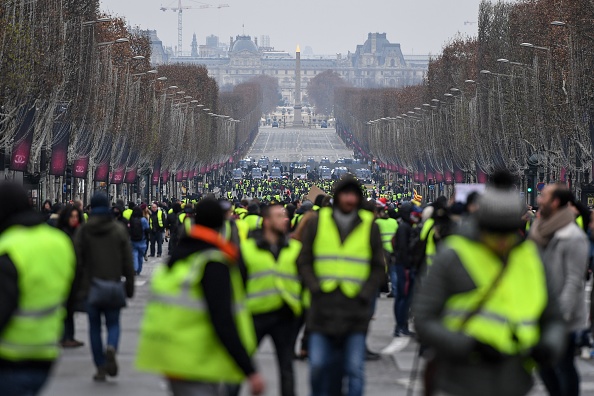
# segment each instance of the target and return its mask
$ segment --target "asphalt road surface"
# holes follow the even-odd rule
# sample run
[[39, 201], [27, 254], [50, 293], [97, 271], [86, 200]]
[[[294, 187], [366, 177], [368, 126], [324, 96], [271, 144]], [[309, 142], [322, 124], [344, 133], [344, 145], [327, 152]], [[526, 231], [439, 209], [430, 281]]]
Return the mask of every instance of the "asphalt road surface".
[[322, 157], [328, 157], [332, 163], [340, 157], [351, 158], [353, 154], [340, 139], [336, 133], [335, 129], [327, 128], [280, 128], [262, 127], [251, 148], [248, 155], [257, 160], [263, 155], [268, 156], [270, 160], [278, 158], [283, 162], [305, 162], [308, 157], [313, 157], [318, 163]]
[[[139, 328], [144, 309], [149, 296], [149, 285], [151, 272], [160, 264], [162, 259], [150, 258], [144, 267], [143, 272], [136, 280], [136, 294], [122, 313], [122, 328], [118, 358], [120, 369], [120, 376], [105, 383], [94, 383], [92, 377], [94, 370], [88, 339], [86, 314], [77, 313], [75, 317], [77, 339], [85, 342], [86, 346], [76, 349], [64, 350], [47, 387], [40, 395], [45, 396], [168, 396], [167, 389], [163, 380], [156, 376], [136, 371], [133, 364], [137, 346]], [[381, 352], [381, 360], [366, 363], [366, 396], [386, 396], [423, 395], [418, 376], [416, 381], [411, 381], [416, 352], [418, 347], [415, 341], [406, 337], [392, 337], [394, 323], [392, 306], [394, 300], [381, 296], [378, 301], [377, 308], [367, 340], [368, 347], [374, 351]], [[278, 384], [278, 374], [273, 348], [266, 338], [256, 356], [256, 364], [268, 383], [266, 395], [275, 396], [280, 394]], [[584, 360], [577, 358], [578, 367], [582, 378], [581, 395], [594, 395], [594, 370], [592, 360]], [[295, 361], [297, 395], [304, 396], [309, 394], [307, 362]], [[530, 395], [545, 395], [542, 385], [538, 384]], [[245, 386], [240, 396], [248, 396], [249, 393]], [[412, 383], [412, 393], [407, 393], [407, 387]], [[163, 250], [167, 251], [166, 243]]]

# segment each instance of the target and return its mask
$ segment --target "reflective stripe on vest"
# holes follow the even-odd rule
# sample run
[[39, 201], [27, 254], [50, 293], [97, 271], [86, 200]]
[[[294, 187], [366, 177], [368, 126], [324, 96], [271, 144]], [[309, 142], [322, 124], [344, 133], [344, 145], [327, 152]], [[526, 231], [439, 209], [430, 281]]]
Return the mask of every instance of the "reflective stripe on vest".
[[288, 246], [283, 248], [276, 260], [271, 252], [259, 248], [255, 239], [248, 239], [241, 244], [242, 256], [248, 272], [247, 288], [247, 306], [252, 314], [260, 314], [274, 311], [279, 309], [286, 303], [297, 317], [302, 311], [301, 300], [301, 283], [297, 273], [296, 261], [301, 249], [301, 243], [296, 240], [290, 240]]
[[[157, 215], [159, 229], [164, 227], [164, 218], [165, 214], [161, 209], [157, 209]], [[151, 231], [153, 228], [153, 216], [151, 213], [150, 220], [150, 224]]]
[[291, 221], [291, 227], [294, 229], [298, 224], [300, 220], [303, 215], [304, 214], [295, 214]]
[[241, 253], [248, 272], [247, 291], [247, 306], [252, 314], [260, 314], [274, 311], [280, 308], [286, 303], [297, 317], [302, 313], [301, 300], [301, 282], [297, 273], [297, 258], [301, 249], [301, 242], [294, 240], [289, 240], [289, 246], [283, 248], [276, 260], [271, 252], [259, 248], [254, 239], [249, 239], [241, 244]]
[[460, 331], [506, 354], [512, 355], [521, 353], [528, 350], [538, 343], [540, 335], [538, 322], [547, 303], [547, 295], [545, 273], [536, 245], [530, 241], [523, 242], [511, 251], [503, 277], [478, 313], [469, 319], [463, 329], [459, 328], [468, 315], [474, 311], [502, 269], [502, 261], [483, 245], [460, 236], [449, 236], [444, 243], [456, 252], [464, 267], [476, 286], [476, 289], [450, 297], [445, 305], [444, 325], [453, 331]]
[[253, 231], [261, 228], [263, 220], [260, 216], [251, 214], [253, 215], [249, 215], [245, 216], [243, 220], [247, 223], [250, 231]]
[[234, 317], [239, 336], [247, 352], [251, 355], [256, 349], [256, 339], [251, 315], [245, 307], [245, 293], [241, 276], [236, 265], [229, 262], [227, 257], [217, 250], [209, 250], [196, 253], [176, 262], [170, 269], [166, 264], [156, 269], [151, 284], [152, 296], [147, 305], [141, 327], [136, 364], [139, 369], [167, 376], [186, 380], [217, 383], [241, 383], [245, 375], [230, 356], [213, 327], [201, 284], [207, 262], [223, 263], [228, 266], [230, 273]]
[[[19, 287], [19, 300], [17, 308], [0, 334], [0, 359], [17, 362], [38, 360], [51, 361], [58, 357], [59, 352], [58, 343], [63, 331], [64, 304], [70, 291], [75, 269], [75, 256], [72, 242], [64, 233], [44, 224], [30, 227], [14, 226], [9, 228], [0, 234], [0, 256], [7, 255], [14, 265], [18, 275]], [[31, 241], [35, 241], [35, 249], [31, 249]]]
[[420, 239], [423, 241], [426, 241], [425, 250], [425, 258], [427, 266], [431, 266], [433, 261], [433, 257], [436, 253], [436, 247], [434, 237], [435, 229], [434, 231], [435, 220], [432, 218], [428, 218], [425, 222], [422, 227], [420, 235]]
[[221, 231], [221, 234], [225, 240], [229, 242], [230, 241], [232, 236], [231, 223], [229, 220], [226, 220]]
[[314, 271], [320, 282], [322, 291], [328, 293], [340, 287], [341, 291], [348, 297], [353, 298], [359, 293], [362, 285], [368, 279], [370, 272], [370, 262], [372, 255], [370, 240], [371, 229], [374, 219], [373, 214], [362, 210], [358, 212], [361, 221], [347, 237], [343, 244], [341, 241], [339, 231], [332, 216], [333, 208], [320, 208], [318, 226], [313, 245], [314, 263]]
[[390, 253], [394, 253], [393, 252], [392, 240], [395, 235], [398, 228], [398, 223], [395, 219], [389, 218], [379, 218], [375, 220], [375, 222], [379, 228], [384, 250]]

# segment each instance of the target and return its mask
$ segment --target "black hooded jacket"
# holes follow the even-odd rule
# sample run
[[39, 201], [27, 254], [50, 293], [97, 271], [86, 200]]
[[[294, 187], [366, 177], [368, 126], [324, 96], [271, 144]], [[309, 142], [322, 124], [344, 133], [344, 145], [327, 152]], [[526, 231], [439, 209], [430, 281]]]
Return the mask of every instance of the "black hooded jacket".
[[394, 248], [395, 260], [396, 265], [402, 265], [408, 268], [411, 266], [410, 241], [412, 236], [412, 225], [411, 216], [413, 208], [412, 209], [412, 204], [404, 204], [399, 211], [401, 219], [394, 241], [393, 248]]
[[[313, 245], [318, 229], [318, 215], [316, 212], [305, 225], [302, 236], [302, 250], [297, 260], [298, 270], [305, 286], [312, 293], [312, 304], [307, 320], [309, 331], [322, 333], [331, 336], [339, 337], [357, 332], [366, 332], [371, 318], [371, 303], [384, 277], [385, 269], [384, 253], [379, 230], [376, 224], [372, 225], [369, 242], [372, 250], [372, 257], [369, 263], [370, 267], [370, 276], [362, 286], [359, 295], [354, 298], [350, 298], [344, 295], [339, 288], [327, 294], [321, 291], [320, 282], [316, 275], [313, 267], [314, 257]], [[363, 203], [363, 195], [358, 182], [352, 177], [343, 178], [336, 186], [334, 197], [334, 212], [339, 211], [337, 197], [341, 191], [358, 191]], [[361, 218], [357, 214], [347, 228], [338, 226], [341, 240], [343, 243], [347, 237], [361, 222]]]

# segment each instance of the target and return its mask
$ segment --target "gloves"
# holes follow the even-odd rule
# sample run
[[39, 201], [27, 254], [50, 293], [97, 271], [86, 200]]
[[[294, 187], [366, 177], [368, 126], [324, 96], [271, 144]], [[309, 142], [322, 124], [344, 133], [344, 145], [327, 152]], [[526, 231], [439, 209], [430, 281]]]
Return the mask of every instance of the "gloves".
[[548, 366], [552, 364], [554, 356], [553, 355], [553, 351], [549, 348], [541, 344], [538, 344], [531, 350], [530, 355], [539, 366]]
[[480, 360], [486, 363], [498, 363], [504, 360], [505, 356], [500, 352], [491, 346], [487, 344], [483, 343], [477, 340], [474, 346], [473, 351], [479, 356]]

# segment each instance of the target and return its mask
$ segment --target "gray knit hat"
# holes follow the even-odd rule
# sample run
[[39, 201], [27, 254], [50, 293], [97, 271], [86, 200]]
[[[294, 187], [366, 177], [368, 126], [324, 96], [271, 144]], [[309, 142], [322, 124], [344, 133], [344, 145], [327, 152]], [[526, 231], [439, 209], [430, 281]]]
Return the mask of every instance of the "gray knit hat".
[[514, 178], [508, 171], [499, 171], [494, 174], [492, 183], [489, 184], [478, 201], [479, 208], [476, 215], [479, 228], [488, 231], [503, 233], [508, 233], [515, 232], [523, 226], [523, 222], [522, 217], [525, 211], [526, 206], [522, 201], [518, 191], [514, 186]]

